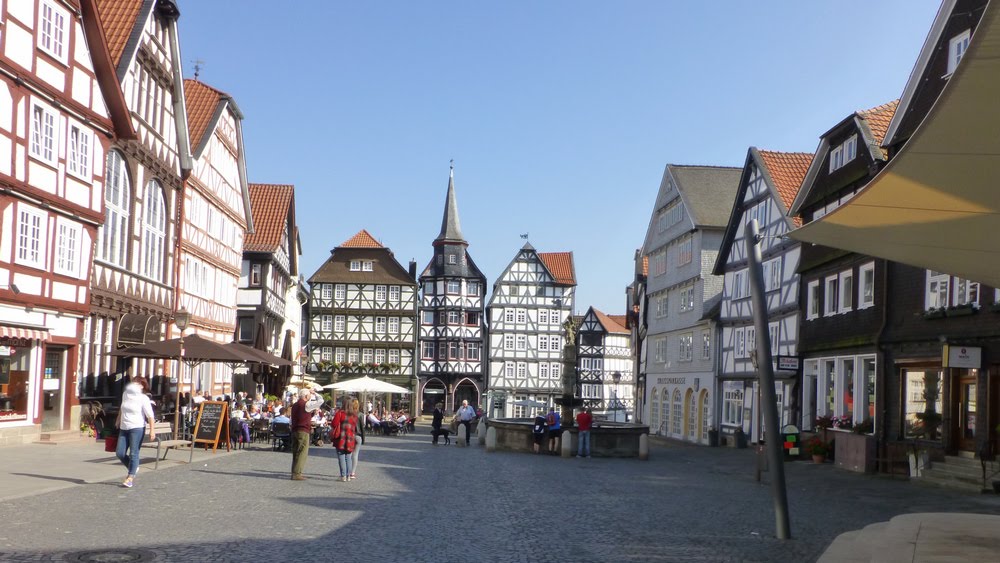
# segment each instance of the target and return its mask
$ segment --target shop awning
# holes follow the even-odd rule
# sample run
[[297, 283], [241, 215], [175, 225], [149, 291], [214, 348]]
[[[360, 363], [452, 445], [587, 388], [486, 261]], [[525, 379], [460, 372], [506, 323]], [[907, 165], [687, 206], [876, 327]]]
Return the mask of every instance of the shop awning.
[[967, 52], [934, 106], [902, 149], [860, 194], [835, 211], [790, 233], [794, 239], [860, 253], [950, 274], [1000, 287], [1000, 92], [1000, 9], [995, 2], [989, 2]]
[[9, 339], [13, 338], [35, 340], [47, 341], [49, 337], [48, 331], [38, 329], [0, 325], [0, 338], [4, 338]]

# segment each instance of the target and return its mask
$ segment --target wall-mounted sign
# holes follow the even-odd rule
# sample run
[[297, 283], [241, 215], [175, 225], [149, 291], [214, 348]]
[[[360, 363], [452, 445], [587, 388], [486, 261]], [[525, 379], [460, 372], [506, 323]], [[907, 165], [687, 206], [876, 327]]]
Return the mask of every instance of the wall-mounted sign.
[[0, 356], [8, 356], [12, 355], [13, 351], [13, 349], [9, 346], [0, 346]]
[[30, 347], [32, 344], [30, 339], [26, 338], [19, 337], [13, 336], [0, 336], [0, 346], [6, 346], [14, 348], [19, 347]]
[[798, 371], [800, 367], [800, 359], [796, 356], [777, 356], [777, 369], [784, 371]]
[[950, 368], [958, 368], [981, 369], [981, 347], [976, 347], [945, 344], [943, 347], [942, 359], [943, 367]]

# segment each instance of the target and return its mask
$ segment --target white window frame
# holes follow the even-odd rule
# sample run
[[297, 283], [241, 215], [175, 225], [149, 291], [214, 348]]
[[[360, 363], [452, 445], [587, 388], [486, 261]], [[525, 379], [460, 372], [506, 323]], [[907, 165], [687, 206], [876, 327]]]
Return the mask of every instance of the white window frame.
[[422, 343], [421, 352], [423, 359], [428, 359], [433, 360], [435, 357], [435, 343], [426, 341]]
[[813, 320], [820, 317], [821, 303], [819, 296], [819, 279], [807, 282], [807, 301], [806, 305], [807, 311], [807, 320]]
[[711, 335], [712, 331], [710, 329], [706, 329], [702, 331], [702, 360], [709, 360], [711, 357]]
[[838, 296], [838, 275], [832, 275], [826, 277], [824, 281], [824, 305], [823, 310], [824, 316], [831, 316], [837, 314], [839, 297]]
[[466, 345], [466, 359], [469, 361], [478, 361], [480, 358], [480, 347], [478, 343], [468, 342]]
[[47, 242], [48, 219], [46, 213], [23, 204], [18, 204], [18, 215], [15, 258], [17, 264], [39, 269], [45, 269]]
[[[958, 306], [970, 304], [977, 309], [980, 305], [980, 283], [957, 277], [952, 277], [951, 290], [951, 302], [952, 306]], [[976, 297], [971, 298], [972, 294]]]
[[866, 309], [874, 305], [875, 273], [875, 265], [873, 261], [859, 266], [857, 309]]
[[693, 333], [683, 333], [679, 339], [679, 361], [689, 362], [692, 361], [693, 351]]
[[733, 330], [734, 350], [734, 358], [742, 358], [746, 357], [746, 351], [745, 332], [744, 328], [737, 328]]
[[69, 121], [69, 134], [67, 152], [67, 173], [88, 182], [92, 182], [91, 170], [93, 135], [91, 130], [74, 121]]
[[457, 295], [461, 295], [461, 280], [446, 280], [446, 294]]
[[379, 302], [385, 302], [387, 298], [387, 285], [375, 285], [375, 300]]
[[320, 292], [320, 298], [324, 300], [331, 300], [333, 297], [333, 286], [330, 284], [320, 284], [319, 288]]
[[391, 302], [396, 302], [400, 301], [401, 293], [401, 287], [396, 285], [392, 285], [388, 287], [388, 300]]
[[37, 42], [38, 48], [64, 64], [68, 62], [69, 38], [69, 14], [54, 2], [47, 0], [43, 0], [40, 5], [39, 14], [39, 26]]
[[421, 311], [421, 324], [430, 325], [434, 324], [435, 319], [435, 315], [434, 311], [426, 310]]
[[677, 266], [683, 266], [692, 262], [693, 256], [693, 237], [689, 235], [678, 243], [677, 248]]
[[539, 364], [539, 379], [549, 379], [549, 364], [544, 362]]
[[400, 349], [389, 348], [388, 351], [388, 362], [392, 364], [400, 364]]
[[[335, 284], [333, 287], [333, 298], [337, 300], [341, 300], [346, 299], [347, 288], [345, 284]], [[326, 284], [328, 288], [330, 284]], [[329, 298], [325, 296], [323, 297], [329, 299]]]
[[527, 377], [527, 366], [526, 362], [516, 362], [516, 378], [522, 379]]
[[504, 361], [504, 375], [509, 378], [515, 377], [515, 362], [509, 361]]
[[950, 301], [949, 297], [951, 288], [952, 278], [950, 275], [928, 270], [926, 272], [925, 299], [925, 310], [929, 310], [939, 308], [946, 308]]
[[343, 347], [336, 347], [335, 350], [334, 361], [339, 362], [337, 363], [342, 363], [346, 361], [346, 356], [347, 350]]
[[54, 273], [68, 276], [76, 279], [80, 279], [80, 270], [82, 243], [82, 228], [80, 224], [61, 217], [56, 221], [56, 254], [53, 269]]
[[514, 323], [515, 313], [514, 309], [509, 307], [504, 309], [504, 323]]
[[60, 118], [58, 113], [50, 107], [32, 99], [31, 108], [31, 132], [29, 136], [29, 155], [34, 158], [52, 166], [56, 166], [59, 152], [59, 126]]
[[153, 179], [146, 183], [142, 219], [142, 275], [156, 281], [163, 281], [166, 246], [167, 220], [167, 210], [164, 192], [160, 183]]
[[320, 322], [320, 330], [326, 332], [332, 332], [333, 328], [333, 316], [331, 315], [325, 314], [321, 315]]
[[359, 260], [351, 260], [349, 264], [349, 270], [352, 271], [361, 271], [361, 261]]
[[361, 351], [362, 363], [372, 363], [374, 358], [374, 353], [372, 348], [362, 348]]
[[516, 324], [522, 324], [526, 323], [527, 314], [525, 309], [519, 308], [516, 311]]
[[749, 297], [748, 278], [748, 271], [744, 268], [743, 270], [735, 271], [732, 276], [733, 284], [731, 295], [732, 301]]
[[377, 348], [374, 352], [374, 362], [380, 365], [385, 363], [386, 350], [382, 348]]
[[514, 344], [515, 340], [513, 334], [503, 334], [503, 349], [510, 351], [514, 350]]
[[346, 315], [336, 315], [334, 318], [334, 323], [333, 330], [336, 332], [344, 332], [346, 329]]
[[470, 296], [480, 296], [480, 283], [477, 281], [468, 281], [466, 285], [467, 289], [467, 294]]
[[527, 335], [522, 334], [518, 334], [516, 337], [516, 350], [523, 351], [527, 350]]
[[852, 312], [855, 300], [853, 293], [854, 286], [853, 279], [853, 270], [844, 270], [838, 276], [838, 312], [842, 314]]
[[362, 262], [362, 271], [370, 272], [373, 271], [373, 261], [371, 260], [365, 260], [363, 261]]
[[387, 326], [387, 318], [383, 316], [378, 316], [380, 317], [375, 317], [374, 324], [374, 332], [377, 334], [385, 334]]
[[394, 316], [392, 317], [388, 317], [388, 334], [399, 334], [400, 330], [400, 318]]
[[947, 66], [946, 77], [953, 74], [968, 48], [971, 38], [971, 29], [966, 29], [949, 40], [948, 57], [948, 62]]

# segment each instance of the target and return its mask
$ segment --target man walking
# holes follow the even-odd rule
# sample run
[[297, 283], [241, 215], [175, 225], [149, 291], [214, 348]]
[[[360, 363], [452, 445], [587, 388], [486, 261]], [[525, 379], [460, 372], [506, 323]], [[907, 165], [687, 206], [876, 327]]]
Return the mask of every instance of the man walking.
[[561, 419], [559, 412], [553, 407], [551, 406], [546, 420], [549, 434], [549, 440], [548, 444], [550, 454], [557, 455], [558, 453], [558, 446], [560, 437]]
[[592, 416], [591, 409], [588, 408], [578, 413], [576, 420], [578, 431], [578, 448], [577, 457], [584, 457], [589, 458], [591, 451], [591, 438]]
[[292, 456], [291, 480], [301, 481], [307, 478], [302, 474], [307, 459], [310, 442], [312, 413], [322, 404], [322, 398], [317, 396], [309, 389], [301, 389], [298, 393], [298, 401], [293, 404], [291, 410]]
[[465, 426], [465, 444], [466, 446], [470, 445], [471, 423], [476, 418], [476, 412], [474, 408], [470, 406], [467, 400], [463, 400], [462, 407], [458, 410], [457, 415], [459, 423]]

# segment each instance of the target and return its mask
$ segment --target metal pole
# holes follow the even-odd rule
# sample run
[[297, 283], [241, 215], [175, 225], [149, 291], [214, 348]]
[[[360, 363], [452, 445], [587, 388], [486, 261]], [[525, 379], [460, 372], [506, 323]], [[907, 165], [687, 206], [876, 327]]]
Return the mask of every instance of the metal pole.
[[769, 435], [766, 441], [766, 445], [772, 484], [772, 492], [776, 523], [776, 535], [778, 539], [791, 539], [781, 442], [772, 364], [770, 337], [768, 326], [768, 312], [765, 294], [761, 258], [759, 226], [756, 219], [752, 219], [747, 225], [748, 231], [745, 238], [752, 303], [752, 308], [756, 334], [756, 353], [759, 383], [761, 408]]
[[174, 440], [179, 439], [180, 421], [180, 399], [181, 395], [180, 390], [183, 379], [184, 356], [183, 335], [183, 330], [181, 330], [181, 335], [179, 341], [180, 352], [179, 355], [179, 364], [178, 377], [175, 395], [175, 406], [174, 429]]

